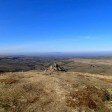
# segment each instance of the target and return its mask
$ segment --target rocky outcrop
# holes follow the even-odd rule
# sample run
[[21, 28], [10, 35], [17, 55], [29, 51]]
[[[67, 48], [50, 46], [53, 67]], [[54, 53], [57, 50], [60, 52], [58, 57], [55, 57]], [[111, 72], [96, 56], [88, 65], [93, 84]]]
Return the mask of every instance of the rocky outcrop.
[[56, 63], [55, 63], [51, 65], [47, 68], [46, 72], [47, 71], [52, 71], [50, 72], [56, 71], [67, 72], [67, 68], [66, 70], [65, 68], [61, 66]]

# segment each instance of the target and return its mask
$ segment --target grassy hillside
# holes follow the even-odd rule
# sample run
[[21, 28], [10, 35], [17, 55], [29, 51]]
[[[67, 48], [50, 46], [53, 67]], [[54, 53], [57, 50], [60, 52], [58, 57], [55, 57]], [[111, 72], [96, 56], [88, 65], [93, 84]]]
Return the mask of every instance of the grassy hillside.
[[8, 73], [4, 73], [0, 75], [0, 112], [112, 112], [112, 76], [103, 76], [96, 74], [83, 73], [75, 72], [54, 72], [50, 73], [33, 71], [29, 71], [29, 72]]

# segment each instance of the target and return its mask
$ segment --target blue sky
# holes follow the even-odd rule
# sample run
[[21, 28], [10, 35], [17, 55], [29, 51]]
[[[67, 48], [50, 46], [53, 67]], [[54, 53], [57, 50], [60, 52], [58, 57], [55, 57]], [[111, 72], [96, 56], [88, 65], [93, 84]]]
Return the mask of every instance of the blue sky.
[[28, 53], [35, 52], [85, 52], [92, 51], [90, 52], [99, 51], [112, 51], [112, 0], [0, 0], [0, 54], [7, 53], [17, 53], [30, 52]]

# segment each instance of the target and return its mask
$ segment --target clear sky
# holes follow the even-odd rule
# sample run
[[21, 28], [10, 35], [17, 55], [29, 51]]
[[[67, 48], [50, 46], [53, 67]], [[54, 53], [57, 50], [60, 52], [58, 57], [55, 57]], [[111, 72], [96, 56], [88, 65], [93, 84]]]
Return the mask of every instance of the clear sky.
[[0, 0], [0, 54], [5, 53], [15, 53], [30, 52], [28, 53], [35, 52], [76, 52], [99, 51], [112, 51], [112, 0]]

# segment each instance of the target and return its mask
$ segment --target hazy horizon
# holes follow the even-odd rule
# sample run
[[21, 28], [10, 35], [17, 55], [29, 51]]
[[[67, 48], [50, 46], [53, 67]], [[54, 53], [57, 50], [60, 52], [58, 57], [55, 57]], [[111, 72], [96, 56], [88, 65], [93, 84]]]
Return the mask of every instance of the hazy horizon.
[[96, 52], [32, 52], [28, 53], [30, 52], [15, 53], [7, 53], [1, 54], [0, 52], [0, 56], [44, 56], [42, 57], [47, 56], [49, 56], [47, 57], [52, 56], [57, 57], [58, 56], [65, 57], [69, 57], [69, 56], [73, 57], [77, 56], [75, 57], [88, 57], [88, 56], [92, 57], [103, 56], [112, 57], [112, 51], [107, 51], [109, 52], [105, 51], [100, 51]]

